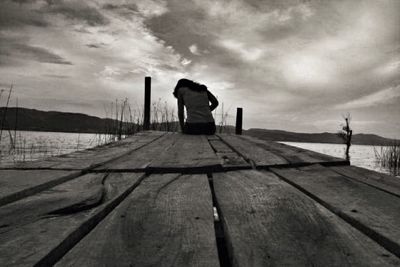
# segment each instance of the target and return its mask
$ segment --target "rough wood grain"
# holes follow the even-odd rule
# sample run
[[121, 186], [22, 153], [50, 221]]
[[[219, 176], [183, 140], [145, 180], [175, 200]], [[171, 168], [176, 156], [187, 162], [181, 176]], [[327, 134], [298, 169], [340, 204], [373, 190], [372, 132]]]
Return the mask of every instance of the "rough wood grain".
[[270, 172], [246, 171], [237, 171], [235, 172], [219, 173], [213, 174], [213, 181], [216, 198], [219, 206], [233, 266], [374, 266], [395, 266], [400, 264], [399, 259], [320, 205], [280, 179]]
[[235, 152], [230, 152], [232, 153], [227, 152], [221, 153], [217, 152], [216, 155], [220, 158], [222, 166], [225, 171], [239, 169], [251, 169], [251, 165], [245, 161], [242, 157]]
[[148, 170], [155, 172], [187, 172], [191, 173], [196, 172], [206, 172], [221, 169], [222, 167], [218, 158], [212, 149], [205, 135], [192, 135], [176, 134], [177, 136], [176, 140], [172, 146], [161, 154], [149, 165]]
[[242, 139], [248, 140], [253, 143], [267, 150], [277, 154], [284, 158], [293, 165], [301, 163], [319, 163], [329, 165], [335, 164], [348, 165], [349, 163], [344, 159], [338, 158], [323, 154], [308, 150], [276, 142], [270, 141], [261, 140], [253, 137], [247, 136], [241, 136]]
[[341, 175], [327, 168], [319, 165], [292, 169], [272, 169], [272, 171], [280, 175], [287, 181], [294, 185], [312, 197], [369, 236], [393, 253], [400, 257], [400, 200], [398, 197]]
[[207, 139], [210, 140], [220, 140], [220, 138], [218, 136], [214, 135], [207, 135]]
[[240, 155], [248, 161], [252, 162], [255, 166], [260, 167], [266, 166], [283, 165], [289, 164], [289, 162], [282, 157], [263, 148], [258, 145], [247, 140], [243, 139], [238, 136], [234, 135], [217, 135], [232, 148], [236, 150]]
[[236, 169], [251, 168], [251, 165], [247, 162], [238, 154], [227, 145], [219, 139], [215, 139], [214, 140], [215, 136], [210, 136], [212, 137], [207, 137], [211, 146], [214, 150], [219, 158], [221, 162], [222, 166], [225, 170], [232, 169]]
[[138, 173], [126, 174], [88, 174], [35, 195], [7, 205], [0, 208], [0, 266], [50, 266], [62, 256], [102, 219], [131, 192], [143, 175]]
[[60, 261], [57, 266], [158, 266], [205, 266], [219, 266], [213, 223], [212, 199], [206, 175], [191, 175], [165, 174], [163, 175], [152, 175], [142, 181], [138, 188], [126, 199], [89, 234], [66, 255]]
[[171, 148], [177, 140], [178, 134], [168, 133], [163, 136], [157, 140], [139, 149], [133, 151], [124, 156], [110, 162], [99, 167], [94, 170], [96, 171], [144, 171], [150, 163], [156, 159], [161, 154]]
[[72, 153], [31, 162], [18, 163], [11, 166], [2, 166], [3, 169], [46, 169], [69, 170], [85, 170], [96, 167], [109, 161], [122, 156], [129, 152], [140, 148], [150, 143], [165, 134], [165, 132], [149, 131], [147, 132], [142, 132], [129, 137], [118, 142], [114, 142], [109, 144], [81, 151], [77, 151]]
[[136, 150], [149, 144], [158, 138], [159, 138], [166, 133], [160, 132], [145, 132], [132, 136], [119, 142], [113, 143], [106, 147], [95, 148], [87, 151], [88, 153], [83, 154], [78, 157], [72, 157], [73, 160], [69, 160], [58, 164], [51, 167], [53, 169], [88, 169], [93, 168], [106, 163], [110, 161], [120, 157], [132, 151]]
[[31, 195], [59, 184], [77, 177], [80, 175], [80, 172], [70, 171], [36, 170], [37, 171], [29, 170], [0, 170], [0, 206], [1, 206]]
[[218, 140], [212, 139], [208, 139], [210, 144], [216, 152], [223, 153], [229, 153], [234, 152], [231, 148], [219, 139]]
[[400, 197], [400, 179], [393, 176], [388, 175], [365, 169], [354, 166], [336, 166], [328, 168], [349, 178], [368, 184], [374, 187]]

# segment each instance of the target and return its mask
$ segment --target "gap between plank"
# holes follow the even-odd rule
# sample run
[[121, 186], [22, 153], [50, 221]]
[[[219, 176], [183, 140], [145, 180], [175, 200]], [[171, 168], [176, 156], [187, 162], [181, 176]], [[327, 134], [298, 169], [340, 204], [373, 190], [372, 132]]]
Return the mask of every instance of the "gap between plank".
[[[97, 168], [112, 161], [116, 160], [125, 156], [154, 142], [167, 134], [167, 132], [166, 132], [161, 135], [156, 137], [152, 140], [140, 146], [126, 152], [121, 155], [117, 156], [118, 157], [111, 158], [103, 162], [97, 163], [90, 166], [82, 169], [72, 168], [63, 168], [43, 167], [45, 168], [37, 167], [11, 167], [13, 166], [7, 167], [0, 167], [0, 170], [45, 170], [76, 171], [80, 171], [82, 175], [86, 174], [92, 171], [92, 169]], [[89, 150], [91, 149], [87, 149], [85, 150]], [[49, 158], [53, 158], [55, 157], [51, 157]], [[63, 155], [64, 156], [68, 154]]]
[[135, 183], [112, 201], [102, 210], [94, 215], [84, 222], [68, 236], [57, 246], [52, 250], [45, 256], [34, 265], [35, 267], [38, 266], [43, 267], [48, 266], [52, 266], [56, 263], [66, 254], [79, 242], [88, 234], [109, 214], [125, 199], [133, 192], [148, 175], [144, 173]]
[[[243, 158], [246, 162], [250, 164], [252, 169], [255, 170], [270, 170], [270, 168], [285, 168], [302, 167], [309, 166], [314, 164], [318, 164], [322, 165], [326, 167], [333, 166], [348, 166], [351, 164], [347, 161], [334, 161], [308, 162], [290, 163], [286, 164], [270, 165], [265, 165], [257, 166], [253, 160], [249, 158], [244, 155], [218, 135], [216, 135], [219, 139], [236, 153]], [[284, 159], [289, 162], [289, 160], [285, 157], [280, 154], [276, 154], [278, 155]], [[247, 141], [247, 140], [240, 137], [237, 137], [243, 140]], [[253, 143], [253, 145], [258, 145], [255, 143]], [[262, 148], [268, 151], [270, 151], [264, 148]]]
[[315, 195], [309, 192], [305, 189], [281, 175], [277, 173], [272, 170], [269, 170], [274, 174], [283, 181], [287, 183], [303, 193], [339, 217], [356, 229], [370, 238], [391, 253], [400, 258], [400, 245], [394, 242], [382, 235], [365, 225], [347, 215]]
[[334, 172], [346, 178], [352, 180], [350, 181], [355, 181], [366, 185], [372, 187], [376, 189], [392, 195], [398, 197], [400, 197], [400, 195], [393, 192], [389, 191], [385, 189], [374, 185], [363, 181], [361, 179], [357, 179], [353, 178], [352, 177], [345, 174], [341, 173], [338, 171], [334, 169], [329, 168], [329, 170]]
[[61, 184], [77, 178], [82, 176], [83, 175], [81, 171], [76, 171], [76, 172], [62, 176], [56, 179], [51, 180], [47, 182], [31, 187], [22, 190], [3, 197], [0, 197], [0, 207], [17, 201], [22, 199], [36, 194]]
[[77, 178], [92, 172], [96, 168], [115, 160], [119, 159], [126, 155], [143, 147], [154, 142], [167, 134], [167, 131], [161, 135], [150, 141], [151, 142], [146, 143], [119, 156], [100, 163], [95, 164], [86, 168], [80, 169], [82, 170], [65, 168], [64, 169], [44, 168], [0, 168], [0, 170], [21, 170], [25, 171], [34, 170], [43, 170], [66, 171], [75, 171], [74, 173], [63, 176], [57, 179], [52, 180], [42, 184], [29, 188], [23, 190], [4, 197], [0, 197], [0, 207], [5, 205], [19, 200], [36, 194], [61, 184]]
[[[116, 157], [97, 164], [95, 164], [85, 169], [82, 170], [86, 172], [85, 174], [90, 172], [94, 169], [111, 162], [115, 160], [117, 160], [123, 157], [128, 155], [133, 152], [142, 148], [154, 142], [163, 137], [168, 133], [166, 132], [161, 135], [142, 145], [126, 152], [121, 155]], [[107, 172], [107, 169], [106, 170]]]
[[255, 170], [256, 169], [256, 165], [254, 161], [251, 159], [247, 157], [241, 153], [227, 142], [224, 140], [218, 135], [216, 135], [219, 139], [222, 142], [226, 145], [241, 157], [248, 163], [250, 164], [251, 168]]
[[210, 188], [212, 196], [213, 208], [214, 209], [214, 207], [217, 211], [218, 216], [219, 220], [214, 220], [214, 226], [217, 245], [218, 254], [220, 265], [222, 267], [231, 267], [232, 265], [231, 260], [232, 258], [230, 254], [229, 255], [228, 243], [226, 239], [223, 224], [222, 222], [223, 218], [221, 211], [216, 198], [214, 189], [212, 173], [208, 173], [207, 175]]

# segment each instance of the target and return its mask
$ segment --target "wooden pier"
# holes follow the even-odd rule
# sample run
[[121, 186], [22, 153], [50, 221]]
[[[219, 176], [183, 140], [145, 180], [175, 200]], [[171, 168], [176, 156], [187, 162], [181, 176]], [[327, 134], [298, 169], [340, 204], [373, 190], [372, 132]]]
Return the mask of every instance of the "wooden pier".
[[246, 136], [230, 135], [194, 136], [163, 132], [146, 131], [112, 144], [39, 161], [10, 166], [2, 165], [0, 171], [0, 266], [216, 266], [400, 266], [400, 179], [349, 165], [345, 160], [278, 143], [263, 141]]

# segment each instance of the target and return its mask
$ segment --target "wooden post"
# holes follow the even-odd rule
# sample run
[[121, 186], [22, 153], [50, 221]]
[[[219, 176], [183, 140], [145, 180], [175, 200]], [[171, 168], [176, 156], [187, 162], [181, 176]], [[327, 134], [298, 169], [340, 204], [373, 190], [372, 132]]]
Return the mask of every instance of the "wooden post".
[[151, 97], [151, 77], [145, 77], [145, 87], [144, 106], [144, 114], [143, 129], [145, 130], [149, 130], [150, 128], [150, 115]]
[[236, 122], [236, 131], [235, 131], [237, 135], [241, 135], [242, 133], [242, 125], [243, 113], [243, 109], [238, 107], [237, 109]]

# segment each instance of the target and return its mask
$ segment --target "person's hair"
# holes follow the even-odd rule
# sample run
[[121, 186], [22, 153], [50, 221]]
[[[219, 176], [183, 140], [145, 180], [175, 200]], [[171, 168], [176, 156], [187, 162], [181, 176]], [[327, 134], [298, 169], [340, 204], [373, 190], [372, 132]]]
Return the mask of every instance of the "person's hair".
[[176, 98], [178, 93], [179, 88], [184, 87], [186, 87], [194, 91], [198, 91], [199, 92], [203, 91], [207, 91], [207, 87], [205, 85], [201, 84], [198, 83], [188, 79], [180, 79], [177, 83], [173, 92], [173, 94]]

